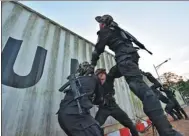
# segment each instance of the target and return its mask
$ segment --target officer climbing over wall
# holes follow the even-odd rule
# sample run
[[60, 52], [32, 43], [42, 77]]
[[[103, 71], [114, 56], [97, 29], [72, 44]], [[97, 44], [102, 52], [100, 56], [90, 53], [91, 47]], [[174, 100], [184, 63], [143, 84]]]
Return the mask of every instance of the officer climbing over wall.
[[122, 76], [124, 76], [130, 88], [138, 97], [142, 102], [143, 104], [143, 108], [145, 113], [150, 119], [153, 123], [161, 136], [182, 136], [178, 132], [174, 130], [164, 114], [160, 103], [158, 99], [151, 89], [146, 85], [142, 78], [142, 74], [138, 66], [139, 55], [138, 54], [136, 48], [134, 48], [132, 43], [133, 41], [136, 45], [152, 54], [152, 53], [147, 50], [139, 41], [130, 34], [119, 27], [117, 23], [114, 22], [112, 17], [109, 15], [104, 15], [102, 16], [98, 16], [95, 18], [97, 22], [99, 22], [100, 26], [100, 30], [97, 33], [98, 37], [98, 41], [96, 45], [95, 44], [95, 49], [92, 53], [92, 57], [91, 64], [95, 67], [101, 53], [105, 52], [104, 51], [105, 46], [108, 45], [111, 50], [115, 52], [115, 58], [117, 66]]
[[[89, 71], [91, 70], [91, 66], [88, 62], [84, 62], [80, 64], [76, 74], [72, 74], [68, 77], [69, 81], [60, 88], [59, 91], [64, 91], [66, 94], [63, 100], [61, 101], [59, 110], [57, 114], [58, 114], [58, 121], [61, 127], [65, 132], [68, 136], [103, 136], [103, 132], [98, 122], [90, 115], [90, 111], [89, 110], [93, 107], [93, 103], [98, 104], [101, 100], [100, 92], [103, 92], [102, 87], [99, 79], [94, 75], [94, 71]], [[71, 86], [67, 89], [65, 89], [69, 86]]]
[[95, 73], [101, 81], [103, 88], [104, 92], [103, 93], [103, 97], [104, 101], [103, 102], [99, 104], [99, 109], [96, 114], [95, 119], [100, 123], [101, 127], [105, 122], [108, 117], [108, 116], [112, 116], [124, 126], [130, 129], [132, 136], [139, 136], [139, 135], [132, 121], [128, 116], [118, 105], [114, 97], [115, 93], [114, 86], [114, 82], [115, 78], [118, 78], [122, 75], [118, 72], [117, 67], [118, 66], [115, 66], [111, 68], [108, 74], [107, 75], [106, 70], [101, 68], [96, 70]]
[[175, 107], [174, 107], [176, 111], [180, 113], [180, 111], [183, 115], [184, 114], [186, 120], [189, 120], [189, 118], [185, 111], [184, 110], [180, 105], [179, 103], [174, 96], [173, 92], [169, 89], [168, 90], [168, 86], [164, 85], [162, 85], [164, 86], [160, 88], [160, 91], [164, 92], [167, 96], [170, 100], [171, 98], [171, 101], [173, 101], [175, 105]]
[[182, 115], [174, 109], [175, 107], [174, 101], [173, 103], [169, 98], [168, 98], [161, 93], [158, 89], [163, 86], [160, 83], [151, 73], [142, 71], [142, 74], [147, 77], [148, 80], [152, 83], [154, 84], [151, 87], [151, 88], [155, 94], [156, 94], [160, 101], [166, 104], [165, 111], [169, 114], [171, 115], [174, 120], [182, 119]]

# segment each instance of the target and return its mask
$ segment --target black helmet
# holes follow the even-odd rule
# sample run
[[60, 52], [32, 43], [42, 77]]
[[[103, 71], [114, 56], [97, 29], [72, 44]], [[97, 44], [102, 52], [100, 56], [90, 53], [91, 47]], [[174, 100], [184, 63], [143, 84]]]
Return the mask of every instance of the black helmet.
[[79, 69], [78, 67], [77, 72], [81, 77], [83, 75], [92, 74], [92, 72], [89, 73], [90, 67], [91, 67], [93, 66], [86, 61], [82, 62], [84, 63], [79, 64]]
[[113, 21], [113, 17], [109, 15], [102, 15], [104, 16], [99, 16], [95, 17], [95, 20], [100, 23], [105, 23], [103, 24], [110, 25]]

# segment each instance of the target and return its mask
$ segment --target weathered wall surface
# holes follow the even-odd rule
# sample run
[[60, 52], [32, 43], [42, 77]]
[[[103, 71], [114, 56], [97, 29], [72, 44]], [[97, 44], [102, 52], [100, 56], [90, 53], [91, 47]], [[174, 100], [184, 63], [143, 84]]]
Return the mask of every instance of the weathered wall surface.
[[[79, 62], [86, 61], [90, 61], [93, 48], [92, 43], [45, 17], [23, 5], [13, 2], [3, 2], [2, 5], [2, 136], [32, 136], [36, 135], [41, 136], [62, 136], [63, 133], [58, 124], [56, 115], [59, 105], [59, 103], [63, 96], [58, 90], [65, 81], [70, 72], [71, 66], [71, 59], [78, 59]], [[137, 101], [133, 102], [130, 100], [134, 100], [137, 98], [132, 98], [128, 86], [123, 78], [119, 79], [116, 79], [115, 85], [116, 89], [116, 99], [122, 109], [127, 112], [129, 116], [133, 119], [135, 118], [135, 114], [142, 115], [141, 105], [137, 105]], [[113, 55], [106, 52], [101, 56], [98, 67], [104, 67], [109, 70], [115, 63]], [[105, 125], [113, 124], [116, 123], [114, 119], [108, 118]], [[97, 109], [95, 107], [91, 110], [93, 117]], [[133, 105], [138, 106], [137, 111], [133, 109]]]

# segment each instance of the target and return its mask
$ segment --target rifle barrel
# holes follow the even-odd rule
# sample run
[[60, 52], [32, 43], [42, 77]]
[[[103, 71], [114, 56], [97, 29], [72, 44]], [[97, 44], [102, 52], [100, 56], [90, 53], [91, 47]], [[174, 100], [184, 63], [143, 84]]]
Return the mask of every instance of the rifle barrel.
[[65, 89], [70, 85], [69, 81], [65, 83], [59, 90], [61, 92]]

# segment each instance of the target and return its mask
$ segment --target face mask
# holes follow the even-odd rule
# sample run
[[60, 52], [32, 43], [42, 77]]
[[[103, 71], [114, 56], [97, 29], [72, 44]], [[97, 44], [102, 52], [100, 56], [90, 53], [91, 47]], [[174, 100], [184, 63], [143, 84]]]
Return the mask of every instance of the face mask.
[[103, 29], [105, 25], [106, 24], [100, 23], [99, 25], [100, 29]]

